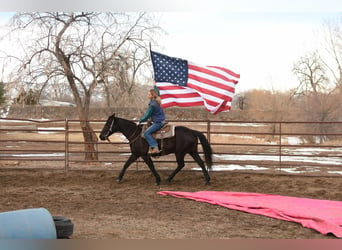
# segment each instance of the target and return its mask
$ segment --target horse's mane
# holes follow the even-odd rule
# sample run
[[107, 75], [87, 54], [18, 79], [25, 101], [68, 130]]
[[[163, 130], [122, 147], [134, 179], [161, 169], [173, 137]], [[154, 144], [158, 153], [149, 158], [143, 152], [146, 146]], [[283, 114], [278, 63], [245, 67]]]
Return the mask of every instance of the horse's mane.
[[119, 117], [114, 117], [115, 120], [124, 122], [125, 123], [129, 123], [133, 125], [137, 126], [135, 122], [134, 121]]

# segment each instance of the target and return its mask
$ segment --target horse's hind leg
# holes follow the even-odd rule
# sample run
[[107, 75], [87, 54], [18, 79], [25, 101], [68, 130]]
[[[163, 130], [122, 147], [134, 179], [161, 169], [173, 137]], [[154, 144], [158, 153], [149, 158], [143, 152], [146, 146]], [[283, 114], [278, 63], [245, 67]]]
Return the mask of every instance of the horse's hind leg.
[[178, 172], [183, 168], [185, 164], [184, 162], [184, 158], [185, 154], [177, 155], [176, 153], [177, 167], [171, 174], [167, 179], [167, 182], [170, 183]]
[[199, 152], [193, 152], [195, 153], [190, 153], [190, 154], [193, 158], [198, 164], [201, 168], [204, 175], [205, 179], [206, 180], [205, 185], [210, 185], [210, 177], [203, 161], [200, 157], [198, 153]]
[[143, 155], [141, 156], [145, 162], [148, 166], [151, 171], [154, 174], [156, 181], [155, 185], [159, 186], [160, 184], [161, 179], [159, 175], [155, 169], [153, 162], [150, 157], [146, 155]]
[[124, 165], [119, 175], [116, 180], [117, 183], [120, 183], [124, 175], [126, 170], [126, 169], [139, 157], [133, 154], [132, 153]]

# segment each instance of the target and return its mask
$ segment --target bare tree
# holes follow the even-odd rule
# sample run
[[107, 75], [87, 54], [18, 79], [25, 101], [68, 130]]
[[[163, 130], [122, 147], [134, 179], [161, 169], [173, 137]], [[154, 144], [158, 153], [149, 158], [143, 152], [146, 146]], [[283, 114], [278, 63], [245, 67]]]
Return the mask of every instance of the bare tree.
[[[53, 82], [59, 84], [66, 81], [70, 87], [78, 113], [85, 143], [85, 152], [86, 159], [97, 160], [96, 144], [97, 138], [89, 122], [89, 110], [91, 99], [96, 88], [105, 83], [115, 80], [111, 74], [126, 74], [128, 67], [121, 68], [113, 62], [119, 60], [119, 66], [126, 63], [133, 64], [129, 57], [132, 51], [139, 49], [139, 53], [147, 55], [148, 51], [148, 44], [152, 39], [153, 31], [160, 29], [152, 23], [153, 18], [146, 13], [130, 14], [82, 12], [78, 13], [51, 12], [41, 13], [35, 12], [33, 13], [22, 13], [14, 15], [13, 24], [14, 28], [12, 32], [21, 32], [20, 42], [23, 46], [25, 55], [20, 57], [21, 67], [18, 72], [25, 73], [25, 77], [29, 78], [31, 82], [38, 84], [43, 89]], [[128, 82], [134, 85], [134, 75], [129, 81], [120, 77], [118, 87], [113, 91], [119, 91]]]
[[299, 95], [306, 95], [312, 92], [316, 94], [320, 91], [326, 89], [328, 79], [326, 75], [326, 71], [323, 62], [316, 51], [305, 56], [301, 57], [297, 63], [296, 62], [292, 70], [297, 77], [298, 78], [299, 84], [294, 93], [294, 94]]
[[[150, 59], [149, 55], [145, 53], [141, 53], [141, 47], [137, 47], [133, 50], [131, 50], [129, 54], [120, 55], [108, 65], [108, 70], [103, 77], [104, 81], [103, 84], [106, 100], [107, 106], [111, 107], [113, 102], [114, 103], [119, 106], [130, 105], [130, 106], [134, 105], [135, 98], [131, 98], [136, 96], [135, 89], [137, 89], [137, 82], [146, 82], [146, 79], [142, 79], [138, 73], [141, 68], [146, 66]], [[148, 68], [145, 71], [149, 72]], [[149, 80], [152, 82], [152, 79]]]
[[325, 21], [324, 26], [324, 39], [325, 37], [324, 46], [329, 56], [325, 61], [324, 59], [325, 66], [329, 69], [333, 79], [331, 80], [335, 83], [335, 88], [342, 94], [342, 17], [338, 20], [329, 20]]
[[[329, 86], [329, 79], [327, 76], [327, 66], [319, 56], [317, 52], [314, 52], [301, 58], [294, 66], [293, 71], [299, 81], [299, 86], [294, 91], [296, 101], [300, 111], [299, 112], [300, 117], [306, 118], [307, 120], [325, 122], [323, 121], [335, 120], [337, 112], [339, 108], [339, 104], [334, 97], [334, 91]], [[323, 134], [328, 131], [327, 125], [321, 123], [314, 126], [308, 127], [308, 131], [314, 130], [322, 134], [320, 137], [319, 135], [320, 143], [327, 139]], [[315, 138], [311, 138], [314, 143]]]
[[246, 94], [247, 93], [239, 93], [241, 94], [237, 94], [233, 100], [233, 105], [237, 107], [237, 108], [241, 110], [245, 110], [246, 106], [247, 99]]

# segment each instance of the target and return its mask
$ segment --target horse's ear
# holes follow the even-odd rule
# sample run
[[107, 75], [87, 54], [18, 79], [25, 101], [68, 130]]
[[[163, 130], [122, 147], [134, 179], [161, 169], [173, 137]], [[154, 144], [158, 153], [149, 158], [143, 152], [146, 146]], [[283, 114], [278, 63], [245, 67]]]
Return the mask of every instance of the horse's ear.
[[114, 117], [115, 117], [115, 112], [111, 115]]

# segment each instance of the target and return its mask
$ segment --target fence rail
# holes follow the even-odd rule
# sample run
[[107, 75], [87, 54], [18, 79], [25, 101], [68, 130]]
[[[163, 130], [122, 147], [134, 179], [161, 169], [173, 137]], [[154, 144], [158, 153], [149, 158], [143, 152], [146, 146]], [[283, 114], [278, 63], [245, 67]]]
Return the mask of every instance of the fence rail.
[[[214, 170], [247, 171], [256, 171], [268, 173], [279, 174], [324, 175], [342, 176], [342, 122], [321, 122], [247, 121], [180, 120], [168, 120], [172, 124], [186, 126], [204, 133], [211, 144], [214, 152]], [[127, 159], [130, 152], [127, 140], [120, 134], [114, 134], [111, 139], [113, 143], [99, 141], [95, 142], [98, 160], [85, 160], [85, 144], [79, 120], [36, 120], [5, 118], [0, 118], [0, 170], [32, 169], [69, 171], [78, 170], [106, 170], [111, 171], [120, 169]], [[174, 155], [167, 155], [154, 160], [157, 169], [174, 169], [176, 165]], [[105, 122], [104, 120], [90, 120], [94, 133], [99, 134]], [[186, 170], [198, 169], [191, 157], [186, 157]], [[146, 165], [139, 159], [135, 164], [135, 169], [147, 169]], [[200, 153], [203, 148], [199, 145]]]

